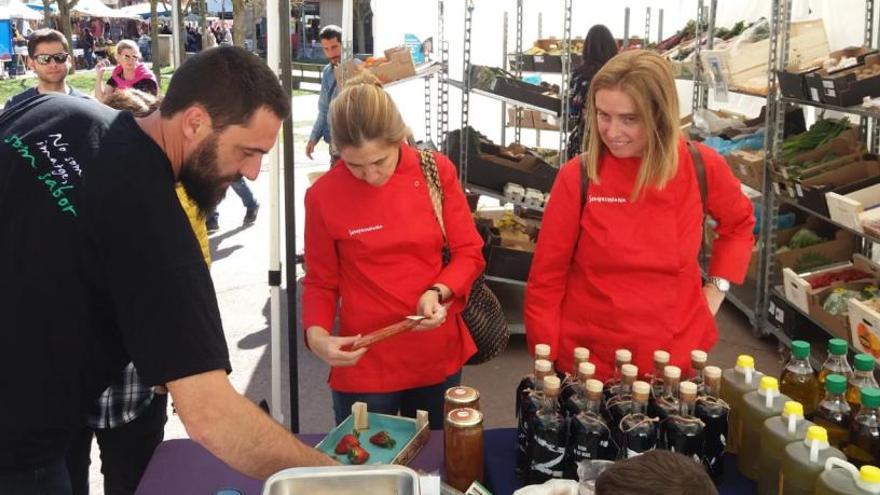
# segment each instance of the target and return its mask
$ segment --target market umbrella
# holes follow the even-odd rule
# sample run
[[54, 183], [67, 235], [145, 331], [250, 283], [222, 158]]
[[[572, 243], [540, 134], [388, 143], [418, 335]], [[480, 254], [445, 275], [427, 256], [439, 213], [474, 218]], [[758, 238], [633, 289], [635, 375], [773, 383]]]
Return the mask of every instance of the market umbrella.
[[28, 7], [19, 0], [0, 0], [0, 19], [15, 19], [36, 20], [38, 21], [43, 19], [43, 15], [40, 13]]
[[80, 0], [71, 10], [80, 14], [92, 17], [105, 18], [137, 18], [137, 16], [121, 10], [122, 9], [114, 9], [107, 6], [100, 0]]

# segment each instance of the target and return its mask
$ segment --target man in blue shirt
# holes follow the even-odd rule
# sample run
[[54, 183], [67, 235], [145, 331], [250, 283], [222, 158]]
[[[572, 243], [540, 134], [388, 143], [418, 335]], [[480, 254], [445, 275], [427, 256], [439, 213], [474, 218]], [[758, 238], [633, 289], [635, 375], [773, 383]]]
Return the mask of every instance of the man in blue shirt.
[[330, 124], [328, 117], [328, 112], [331, 101], [336, 97], [339, 91], [334, 72], [335, 68], [339, 65], [342, 54], [342, 31], [340, 27], [335, 25], [326, 25], [319, 33], [320, 44], [329, 62], [322, 70], [321, 83], [321, 90], [318, 103], [318, 115], [313, 127], [306, 149], [306, 155], [309, 159], [313, 159], [312, 155], [318, 142], [322, 139], [330, 145], [331, 165], [338, 159], [338, 153], [331, 144]]
[[67, 85], [65, 80], [70, 68], [71, 57], [68, 42], [62, 33], [52, 29], [44, 28], [33, 32], [28, 41], [27, 46], [29, 55], [28, 66], [36, 74], [38, 81], [37, 85], [11, 97], [5, 104], [4, 110], [8, 110], [26, 100], [40, 94], [53, 93], [64, 93], [74, 96], [87, 97], [87, 95]]

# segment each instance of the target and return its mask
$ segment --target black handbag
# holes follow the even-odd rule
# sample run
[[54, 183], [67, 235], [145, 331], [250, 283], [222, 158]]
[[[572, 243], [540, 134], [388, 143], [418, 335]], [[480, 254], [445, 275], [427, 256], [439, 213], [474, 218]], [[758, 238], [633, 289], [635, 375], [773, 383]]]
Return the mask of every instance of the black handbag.
[[[501, 353], [508, 345], [510, 334], [509, 327], [501, 305], [496, 296], [486, 284], [482, 272], [472, 284], [470, 296], [465, 307], [462, 311], [462, 317], [468, 328], [477, 348], [477, 352], [468, 360], [467, 364], [479, 364], [489, 361]], [[420, 151], [420, 164], [427, 183], [435, 215], [443, 235], [444, 243], [442, 254], [444, 266], [448, 265], [451, 257], [442, 211], [443, 190], [433, 153], [429, 151]]]

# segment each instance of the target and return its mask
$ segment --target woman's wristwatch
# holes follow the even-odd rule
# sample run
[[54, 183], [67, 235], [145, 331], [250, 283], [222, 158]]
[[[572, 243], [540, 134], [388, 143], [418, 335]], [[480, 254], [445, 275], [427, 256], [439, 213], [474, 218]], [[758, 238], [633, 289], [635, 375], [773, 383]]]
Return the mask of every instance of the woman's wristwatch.
[[435, 285], [430, 287], [427, 291], [433, 291], [437, 293], [438, 297], [438, 301], [442, 303], [444, 299], [443, 292], [438, 286]]
[[730, 282], [726, 279], [719, 277], [711, 276], [707, 278], [707, 282], [721, 292], [724, 293], [728, 292], [730, 289]]

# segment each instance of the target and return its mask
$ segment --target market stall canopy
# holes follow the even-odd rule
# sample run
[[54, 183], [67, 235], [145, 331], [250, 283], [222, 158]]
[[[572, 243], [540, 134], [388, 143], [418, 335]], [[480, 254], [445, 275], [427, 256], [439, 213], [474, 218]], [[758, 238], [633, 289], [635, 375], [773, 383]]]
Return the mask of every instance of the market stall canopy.
[[227, 12], [231, 13], [233, 11], [232, 0], [207, 0], [207, 11], [210, 13], [214, 13]]
[[0, 19], [10, 19], [43, 20], [43, 15], [27, 6], [19, 0], [0, 0]]
[[[131, 16], [146, 18], [150, 16], [150, 2], [145, 2], [143, 3], [135, 4], [120, 8], [119, 10]], [[171, 14], [170, 3], [168, 4], [161, 2], [157, 2], [157, 12], [159, 16], [170, 16]]]
[[123, 11], [120, 9], [114, 9], [109, 7], [100, 0], [80, 0], [72, 9], [74, 12], [91, 17], [106, 18], [135, 18], [136, 16]]

